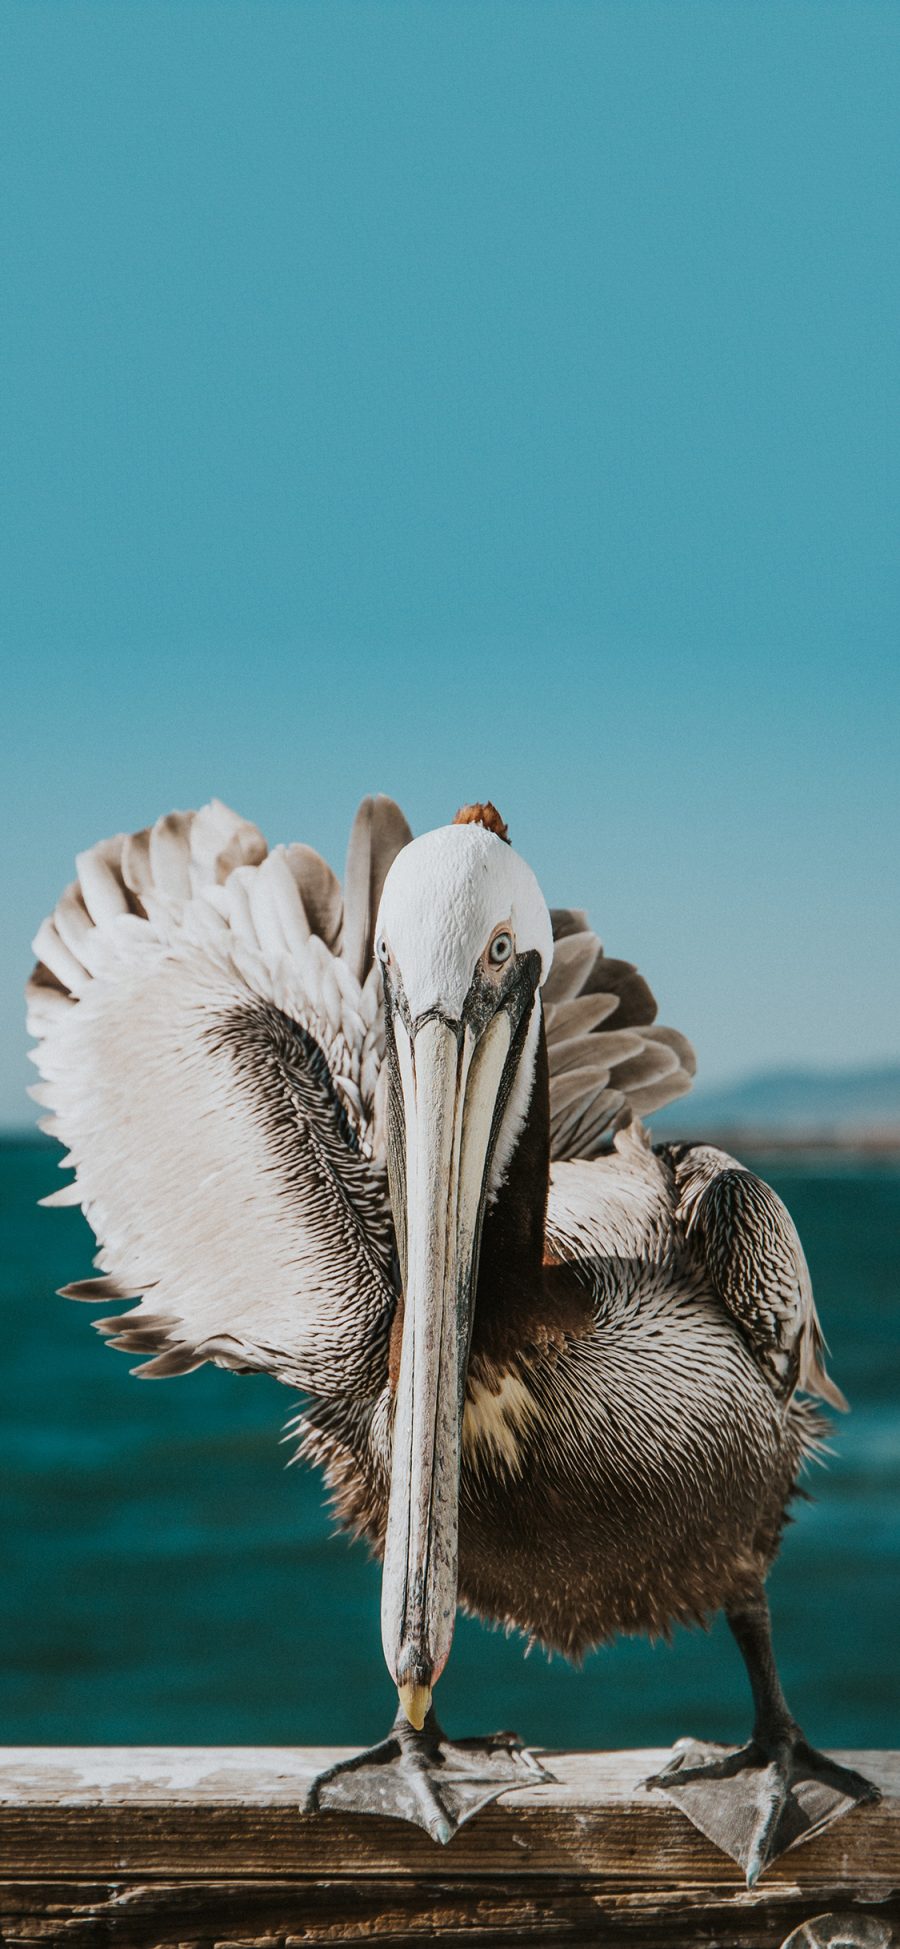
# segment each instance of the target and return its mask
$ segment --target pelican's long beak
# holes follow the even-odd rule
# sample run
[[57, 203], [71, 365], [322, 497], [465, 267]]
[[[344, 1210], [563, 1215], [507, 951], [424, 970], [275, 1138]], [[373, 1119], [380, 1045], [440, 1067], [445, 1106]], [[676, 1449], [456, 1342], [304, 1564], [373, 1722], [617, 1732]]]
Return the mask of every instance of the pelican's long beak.
[[501, 1006], [477, 1041], [471, 1028], [429, 1014], [409, 1033], [398, 1015], [393, 1026], [403, 1105], [405, 1161], [399, 1143], [392, 1148], [391, 1186], [403, 1280], [402, 1346], [395, 1406], [391, 1481], [383, 1576], [382, 1629], [384, 1653], [408, 1721], [420, 1730], [429, 1707], [433, 1687], [448, 1658], [456, 1614], [458, 1505], [461, 1433], [473, 1298], [488, 1157], [497, 1100], [511, 1038], [510, 1014]]

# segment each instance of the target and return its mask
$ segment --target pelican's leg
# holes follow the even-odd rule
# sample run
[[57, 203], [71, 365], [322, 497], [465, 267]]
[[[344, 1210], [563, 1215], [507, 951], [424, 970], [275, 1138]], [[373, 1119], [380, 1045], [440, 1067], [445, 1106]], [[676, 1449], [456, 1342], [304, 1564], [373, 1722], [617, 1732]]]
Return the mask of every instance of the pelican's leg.
[[445, 1737], [432, 1708], [420, 1733], [399, 1712], [387, 1740], [318, 1774], [309, 1791], [304, 1811], [376, 1814], [412, 1821], [426, 1830], [436, 1842], [446, 1844], [465, 1821], [505, 1791], [544, 1783], [552, 1778], [511, 1733], [453, 1743]]
[[817, 1831], [858, 1803], [879, 1799], [879, 1790], [859, 1773], [838, 1764], [809, 1745], [788, 1707], [775, 1665], [767, 1600], [762, 1585], [753, 1600], [726, 1613], [749, 1675], [755, 1710], [753, 1734], [747, 1746], [733, 1751], [691, 1741], [679, 1742], [679, 1749], [665, 1770], [646, 1784], [666, 1790], [696, 1826], [742, 1866], [751, 1887], [765, 1868], [798, 1839]]

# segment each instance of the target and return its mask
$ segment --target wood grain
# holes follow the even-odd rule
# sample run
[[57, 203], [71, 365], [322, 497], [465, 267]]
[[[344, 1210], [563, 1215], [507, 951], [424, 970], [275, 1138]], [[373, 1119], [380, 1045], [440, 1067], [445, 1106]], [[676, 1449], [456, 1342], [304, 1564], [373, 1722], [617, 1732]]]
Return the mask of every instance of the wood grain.
[[900, 1946], [900, 1754], [842, 1754], [883, 1787], [882, 1803], [857, 1809], [823, 1835], [788, 1852], [749, 1894], [737, 1868], [716, 1851], [666, 1798], [641, 1786], [668, 1756], [661, 1752], [541, 1754], [557, 1784], [511, 1794], [482, 1813], [444, 1849], [402, 1822], [303, 1815], [298, 1811], [312, 1775], [340, 1755], [329, 1749], [0, 1748], [0, 1939], [5, 1947], [63, 1942], [71, 1949], [260, 1949], [297, 1949], [300, 1944], [409, 1941], [619, 1943], [658, 1949], [704, 1944], [729, 1949], [778, 1949], [791, 1929], [822, 1911], [869, 1913], [894, 1926]]

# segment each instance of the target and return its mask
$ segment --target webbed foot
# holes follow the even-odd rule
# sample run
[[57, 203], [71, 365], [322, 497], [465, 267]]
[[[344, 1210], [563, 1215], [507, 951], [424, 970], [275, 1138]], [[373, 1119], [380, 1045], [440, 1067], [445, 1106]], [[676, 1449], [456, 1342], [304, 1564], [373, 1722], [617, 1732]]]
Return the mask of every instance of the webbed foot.
[[304, 1812], [324, 1811], [376, 1814], [415, 1822], [437, 1842], [447, 1844], [462, 1824], [505, 1791], [546, 1783], [553, 1778], [513, 1734], [503, 1733], [480, 1739], [448, 1741], [431, 1709], [420, 1733], [399, 1712], [387, 1740], [319, 1774], [309, 1790]]
[[813, 1748], [793, 1725], [767, 1740], [758, 1735], [739, 1750], [689, 1740], [679, 1741], [673, 1758], [662, 1772], [645, 1782], [647, 1787], [663, 1789], [701, 1832], [742, 1867], [749, 1887], [776, 1858], [800, 1839], [810, 1837], [861, 1803], [880, 1799], [879, 1789], [854, 1770], [842, 1766]]

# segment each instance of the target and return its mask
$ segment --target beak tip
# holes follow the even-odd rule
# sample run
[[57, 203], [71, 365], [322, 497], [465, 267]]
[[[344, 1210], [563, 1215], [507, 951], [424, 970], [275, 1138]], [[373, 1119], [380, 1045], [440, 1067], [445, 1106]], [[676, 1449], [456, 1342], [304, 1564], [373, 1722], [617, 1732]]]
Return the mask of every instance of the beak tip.
[[419, 1731], [423, 1729], [426, 1717], [431, 1705], [432, 1695], [430, 1687], [412, 1681], [408, 1681], [398, 1686], [398, 1696], [402, 1710], [407, 1720], [414, 1730]]

